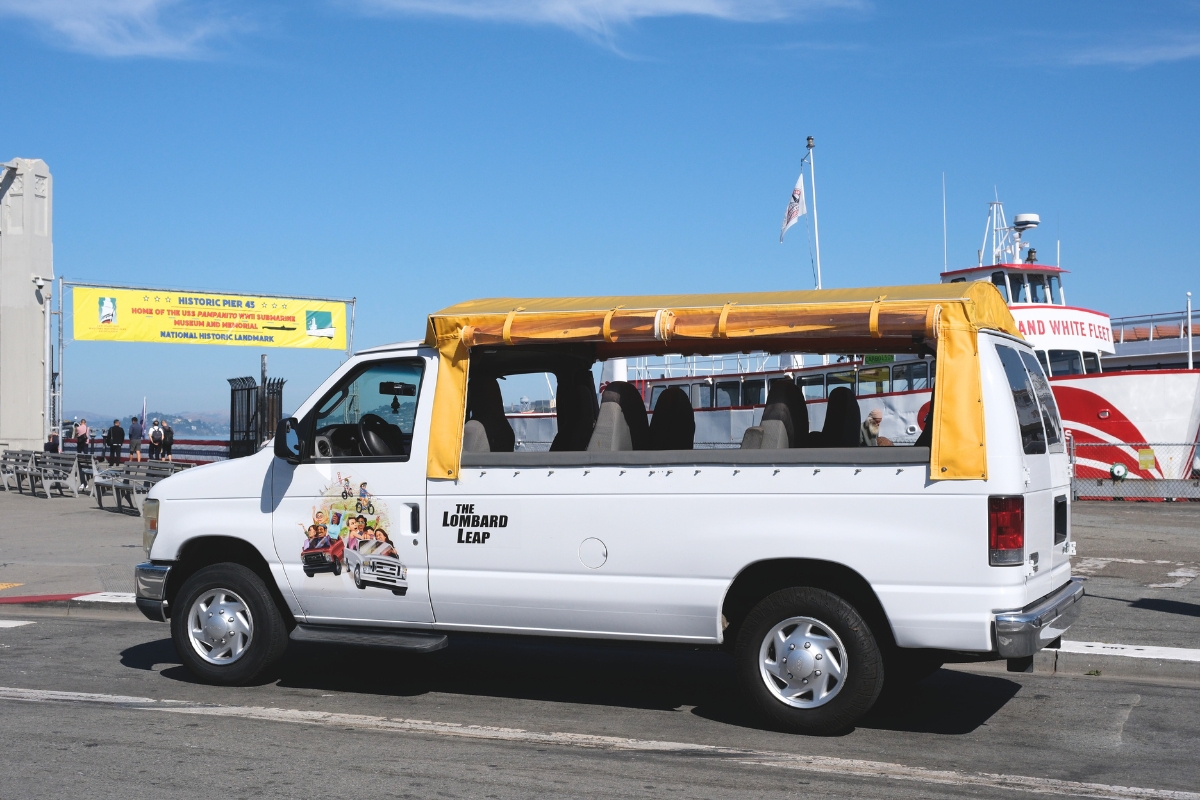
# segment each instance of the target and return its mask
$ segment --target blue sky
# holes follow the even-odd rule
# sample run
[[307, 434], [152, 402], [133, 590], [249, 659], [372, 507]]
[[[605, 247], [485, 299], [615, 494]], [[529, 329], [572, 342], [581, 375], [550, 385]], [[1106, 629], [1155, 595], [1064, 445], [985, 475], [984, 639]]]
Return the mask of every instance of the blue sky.
[[[1119, 315], [1181, 309], [1186, 289], [1200, 292], [1195, 251], [1200, 7], [1195, 2], [998, 4], [868, 2], [856, 0], [303, 0], [251, 3], [184, 0], [0, 0], [0, 67], [7, 88], [0, 157], [44, 157], [55, 175], [56, 272], [78, 280], [234, 291], [358, 297], [358, 346], [422, 336], [425, 313], [468, 297], [806, 288], [813, 282], [803, 225], [778, 245], [778, 227], [808, 135], [815, 136], [825, 286], [933, 282], [942, 265], [941, 174], [946, 173], [950, 265], [973, 264], [994, 186], [1010, 213], [1040, 212], [1044, 224], [1031, 238], [1045, 262], [1061, 236], [1069, 302]], [[210, 411], [228, 408], [227, 377], [258, 373], [258, 350], [200, 346], [79, 344], [67, 347], [67, 408], [130, 412], [146, 394], [162, 410]], [[332, 354], [274, 350], [271, 372], [289, 378], [286, 405], [299, 402], [340, 360]]]

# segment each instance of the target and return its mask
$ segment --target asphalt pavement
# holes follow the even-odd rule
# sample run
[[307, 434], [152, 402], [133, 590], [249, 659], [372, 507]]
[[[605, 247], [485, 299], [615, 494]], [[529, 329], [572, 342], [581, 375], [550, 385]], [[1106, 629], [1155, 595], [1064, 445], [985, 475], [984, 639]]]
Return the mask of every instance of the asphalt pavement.
[[[351, 795], [362, 797], [794, 797], [1012, 797], [1026, 795], [1200, 799], [1200, 770], [1193, 757], [1200, 714], [1200, 686], [1188, 681], [940, 670], [909, 693], [876, 708], [852, 733], [834, 739], [771, 732], [750, 713], [734, 688], [731, 662], [724, 653], [687, 648], [455, 635], [448, 649], [426, 656], [292, 643], [281, 665], [253, 687], [223, 688], [197, 684], [179, 663], [166, 627], [128, 615], [94, 619], [35, 615], [21, 605], [0, 605], [0, 798], [250, 797]], [[1200, 560], [1200, 504], [1080, 504], [1073, 506], [1079, 566], [1091, 564], [1084, 617], [1071, 633], [1076, 639], [1200, 648], [1197, 582], [1180, 574]], [[127, 569], [140, 558], [140, 520], [97, 510], [85, 500], [0, 496], [5, 554], [0, 581], [25, 584], [0, 595], [113, 589], [100, 567]], [[37, 546], [48, 535], [61, 546], [53, 551]]]

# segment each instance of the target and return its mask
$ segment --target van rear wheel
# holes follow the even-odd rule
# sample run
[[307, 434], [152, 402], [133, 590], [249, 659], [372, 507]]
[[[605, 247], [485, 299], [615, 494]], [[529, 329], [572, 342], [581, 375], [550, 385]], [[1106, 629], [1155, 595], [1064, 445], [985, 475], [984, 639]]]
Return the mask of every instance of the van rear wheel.
[[198, 679], [211, 684], [238, 685], [250, 682], [281, 657], [288, 644], [288, 632], [282, 616], [263, 580], [248, 567], [233, 563], [222, 563], [203, 568], [187, 579], [172, 604], [171, 629], [176, 650], [183, 663]]
[[752, 609], [741, 627], [734, 653], [741, 685], [759, 711], [774, 725], [799, 734], [832, 735], [850, 730], [871, 708], [882, 690], [884, 674], [881, 652], [866, 622], [847, 601], [825, 590], [797, 586], [771, 594]]

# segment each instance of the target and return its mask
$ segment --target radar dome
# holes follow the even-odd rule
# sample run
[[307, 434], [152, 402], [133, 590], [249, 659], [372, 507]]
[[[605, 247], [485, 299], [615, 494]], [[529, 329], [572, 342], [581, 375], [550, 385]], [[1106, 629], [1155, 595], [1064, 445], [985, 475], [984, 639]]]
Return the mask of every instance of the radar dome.
[[1037, 214], [1019, 214], [1014, 217], [1013, 226], [1016, 230], [1022, 232], [1037, 227], [1040, 223], [1040, 216]]

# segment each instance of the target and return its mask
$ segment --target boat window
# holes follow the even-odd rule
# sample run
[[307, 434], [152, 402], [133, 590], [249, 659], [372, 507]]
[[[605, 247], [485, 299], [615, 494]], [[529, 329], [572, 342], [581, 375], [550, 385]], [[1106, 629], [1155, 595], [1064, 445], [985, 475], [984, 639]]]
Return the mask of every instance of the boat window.
[[805, 375], [801, 376], [797, 379], [797, 383], [801, 387], [805, 401], [824, 399], [825, 395], [824, 386], [824, 374], [817, 374], [815, 375]]
[[1063, 304], [1060, 279], [1058, 275], [1051, 275], [1047, 278], [1049, 286], [1048, 292], [1049, 296], [1048, 302], [1056, 304]]
[[661, 395], [668, 387], [665, 385], [658, 385], [652, 387], [650, 403], [650, 409], [653, 410], [657, 404], [658, 400]]
[[740, 400], [740, 381], [723, 381], [715, 384], [716, 392], [716, 401], [715, 406], [718, 408], [737, 406], [741, 405]]
[[742, 404], [747, 406], [756, 405], [764, 405], [766, 398], [766, 384], [765, 380], [759, 380], [745, 380], [742, 385]]
[[1084, 366], [1087, 374], [1101, 373], [1100, 359], [1097, 353], [1086, 352], [1083, 355]]
[[1028, 295], [1028, 285], [1025, 283], [1024, 276], [1019, 274], [1014, 274], [1010, 276], [1012, 283], [1012, 292], [1013, 298], [1011, 302], [1016, 303], [1026, 303], [1030, 302]]
[[1046, 438], [1039, 407], [1035, 398], [1032, 385], [1022, 360], [1015, 349], [1002, 345], [997, 345], [996, 350], [1001, 360], [1013, 397], [1024, 453], [1029, 455], [1046, 453]]
[[966, 282], [966, 278], [964, 277], [960, 277], [958, 278], [953, 279], [949, 282], [954, 283]]
[[892, 392], [899, 392], [925, 390], [929, 389], [929, 365], [924, 362], [912, 362], [905, 364], [899, 364], [892, 367]]
[[698, 383], [691, 386], [691, 396], [693, 408], [712, 408], [712, 386], [708, 383]]
[[860, 370], [858, 374], [858, 395], [864, 395], [882, 394], [890, 392], [890, 368], [886, 366]]
[[855, 371], [850, 370], [832, 373], [827, 374], [827, 390], [830, 394], [836, 388], [843, 386], [848, 388], [854, 393], [856, 386]]
[[1038, 360], [1042, 366], [1043, 370], [1050, 375], [1054, 374], [1049, 365], [1047, 358], [1046, 351], [1042, 350], [1035, 351]]
[[1007, 304], [1009, 300], [1009, 294], [1007, 282], [1006, 273], [1002, 271], [993, 272], [991, 278], [993, 284], [995, 285], [1002, 295]]
[[1079, 351], [1069, 350], [1052, 350], [1048, 350], [1050, 373], [1056, 376], [1084, 374], [1083, 363]]
[[1051, 452], [1064, 452], [1061, 417], [1049, 382], [1036, 359], [1030, 353], [1022, 351], [1020, 355], [1028, 371], [1039, 405], [1049, 448]]
[[1047, 303], [1046, 295], [1044, 275], [1029, 275], [1028, 281], [1031, 292], [1032, 303]]

